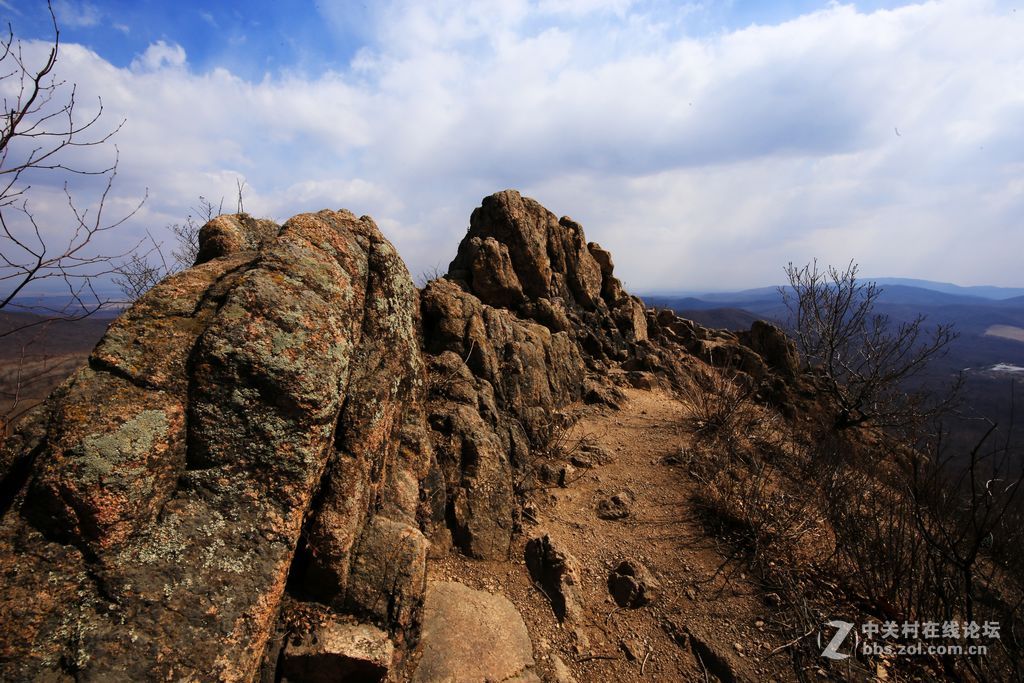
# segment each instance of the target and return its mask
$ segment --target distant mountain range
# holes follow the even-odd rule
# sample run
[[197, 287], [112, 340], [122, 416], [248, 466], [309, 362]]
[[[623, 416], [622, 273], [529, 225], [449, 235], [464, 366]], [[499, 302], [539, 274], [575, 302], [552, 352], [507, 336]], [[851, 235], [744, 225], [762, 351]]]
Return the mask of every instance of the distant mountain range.
[[[1018, 397], [1024, 386], [1024, 289], [982, 286], [964, 287], [943, 283], [897, 278], [874, 279], [882, 289], [876, 305], [877, 312], [886, 314], [895, 322], [910, 320], [921, 314], [927, 316], [926, 325], [951, 322], [960, 333], [945, 356], [935, 361], [921, 379], [939, 387], [963, 370], [967, 380], [964, 389], [965, 407], [968, 414], [988, 417], [1005, 424], [1010, 424], [1010, 385], [1016, 383]], [[707, 327], [746, 331], [758, 318], [772, 321], [784, 326], [789, 316], [777, 287], [766, 287], [735, 292], [656, 294], [643, 297], [648, 306], [671, 308], [680, 315]]]
[[[1024, 345], [1015, 338], [1012, 328], [1024, 328], [1024, 289], [983, 286], [965, 287], [944, 283], [898, 278], [882, 278], [875, 280], [882, 289], [877, 302], [878, 312], [887, 314], [895, 321], [909, 320], [920, 314], [926, 315], [931, 323], [954, 323], [964, 338], [993, 337], [1011, 343], [1003, 350], [1024, 365]], [[747, 329], [755, 319], [767, 319], [782, 323], [788, 318], [788, 311], [776, 286], [731, 292], [658, 294], [644, 296], [647, 305], [670, 308], [704, 325], [729, 329]], [[1000, 334], [1008, 329], [1009, 334]]]
[[[949, 283], [917, 279], [888, 277], [890, 278], [859, 278], [866, 282], [875, 282], [892, 296], [897, 291], [912, 290], [924, 290], [929, 293], [940, 293], [970, 299], [1005, 300], [1024, 297], [1024, 288], [1001, 287], [984, 285], [978, 286], [962, 286]], [[712, 292], [697, 290], [663, 291], [653, 292], [644, 298], [692, 298], [708, 302], [719, 301], [743, 301], [768, 299], [777, 295], [778, 286], [770, 286], [743, 290], [722, 292]]]

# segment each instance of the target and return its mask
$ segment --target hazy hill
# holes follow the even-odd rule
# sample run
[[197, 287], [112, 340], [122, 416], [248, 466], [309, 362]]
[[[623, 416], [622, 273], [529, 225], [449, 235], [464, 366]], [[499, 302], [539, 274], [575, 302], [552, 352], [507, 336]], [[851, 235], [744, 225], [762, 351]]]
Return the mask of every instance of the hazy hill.
[[[1013, 294], [1018, 290], [995, 288], [964, 288], [948, 285], [954, 292], [902, 284], [883, 285], [876, 310], [889, 316], [895, 322], [910, 320], [920, 314], [926, 315], [929, 323], [953, 323], [962, 336], [953, 346], [945, 367], [961, 369], [1005, 363], [1024, 365], [1024, 345], [1014, 339], [986, 334], [993, 326], [1024, 329], [1024, 296], [1009, 296], [1000, 299], [961, 292], [977, 292]], [[715, 322], [728, 329], [743, 329], [747, 320], [753, 317], [784, 323], [789, 315], [776, 288], [762, 288], [731, 293], [711, 293], [700, 297], [686, 296], [649, 295], [644, 297], [648, 305], [669, 308], [695, 320]]]
[[112, 318], [98, 315], [76, 321], [60, 320], [50, 320], [44, 316], [30, 313], [0, 311], [0, 359], [12, 359], [20, 357], [24, 353], [33, 356], [75, 354], [85, 353], [92, 349], [109, 326]]

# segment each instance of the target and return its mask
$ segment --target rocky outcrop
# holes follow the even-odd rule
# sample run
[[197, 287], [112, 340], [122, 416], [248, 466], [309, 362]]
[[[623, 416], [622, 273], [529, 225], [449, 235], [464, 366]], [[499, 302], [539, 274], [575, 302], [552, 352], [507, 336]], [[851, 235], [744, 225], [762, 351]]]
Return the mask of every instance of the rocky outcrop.
[[449, 280], [438, 280], [427, 285], [422, 296], [425, 348], [430, 357], [431, 399], [429, 419], [438, 466], [444, 478], [443, 518], [435, 519], [436, 525], [448, 525], [457, 544], [471, 555], [484, 558], [506, 558], [515, 522], [515, 488], [533, 449], [541, 445], [553, 412], [580, 398], [583, 363], [578, 347], [565, 332], [554, 332], [540, 324], [519, 318], [509, 311], [488, 306]]
[[[201, 229], [197, 264], [161, 282], [114, 322], [89, 359], [0, 449], [0, 680], [281, 680], [326, 667], [367, 677], [400, 676], [420, 630], [428, 558], [454, 547], [476, 558], [507, 559], [538, 458], [551, 452], [569, 413], [579, 401], [617, 407], [625, 400], [610, 378], [636, 386], [683, 384], [707, 362], [748, 374], [771, 400], [784, 401], [798, 368], [786, 335], [766, 324], [739, 335], [707, 330], [665, 311], [648, 311], [616, 279], [611, 254], [585, 238], [582, 227], [512, 190], [483, 199], [446, 275], [417, 292], [400, 257], [369, 218], [335, 210], [296, 216], [281, 226], [242, 214], [217, 217]], [[441, 583], [428, 594], [417, 680], [535, 680], [529, 640], [507, 601]], [[572, 617], [580, 580], [572, 561], [542, 536], [529, 546], [531, 568], [560, 598], [559, 615]], [[609, 584], [620, 604], [643, 605], [658, 588], [642, 571], [623, 566]], [[568, 472], [608, 459], [607, 453], [585, 449], [561, 470], [561, 484], [571, 484]], [[500, 656], [453, 664], [452, 650], [490, 651], [501, 640]]]
[[756, 321], [749, 332], [736, 332], [707, 329], [666, 309], [647, 312], [648, 329], [652, 343], [644, 351], [641, 362], [631, 369], [641, 368], [653, 371], [672, 380], [678, 386], [685, 386], [691, 377], [702, 372], [700, 364], [717, 367], [737, 375], [743, 375], [741, 379], [755, 387], [755, 395], [761, 401], [778, 407], [786, 413], [791, 413], [795, 386], [801, 382], [797, 352], [792, 340], [776, 326], [763, 321]]
[[667, 311], [647, 312], [640, 300], [625, 293], [614, 273], [612, 255], [595, 243], [587, 243], [581, 226], [567, 216], [560, 219], [535, 201], [510, 190], [487, 197], [471, 215], [470, 226], [445, 277], [428, 283], [422, 293], [423, 340], [431, 377], [428, 412], [436, 464], [430, 476], [430, 537], [441, 547], [451, 539], [462, 551], [479, 558], [506, 558], [517, 519], [516, 495], [529, 486], [533, 461], [545, 451], [559, 413], [578, 400], [617, 407], [622, 400], [607, 377], [613, 368], [624, 369], [623, 381], [630, 384], [661, 382], [685, 386], [701, 364], [735, 365], [765, 385], [766, 396], [785, 395], [779, 377], [790, 378], [785, 336], [769, 326], [757, 327], [748, 340], [702, 328]]
[[[423, 412], [424, 368], [418, 347], [418, 296], [401, 261], [371, 221], [342, 211], [296, 216], [278, 230], [246, 217], [221, 217], [204, 228], [200, 264], [159, 284], [113, 324], [88, 361], [45, 404], [45, 432], [30, 449], [19, 482], [4, 481], [11, 494], [0, 528], [0, 571], [5, 581], [0, 604], [0, 677], [12, 679], [70, 676], [83, 680], [253, 679], [291, 574], [291, 588], [380, 623], [400, 639], [422, 597], [426, 543], [417, 524], [419, 480], [431, 460]], [[341, 531], [322, 520], [333, 515]]]
[[640, 300], [625, 293], [614, 275], [611, 255], [595, 243], [587, 243], [581, 226], [569, 217], [558, 218], [534, 200], [523, 197], [513, 189], [488, 196], [471, 215], [469, 230], [449, 268], [448, 278], [461, 285], [486, 305], [508, 309], [522, 318], [534, 320], [554, 331], [568, 331], [593, 361], [612, 359], [623, 360], [630, 356], [630, 344], [647, 339], [645, 308]]
[[445, 502], [433, 511], [434, 528], [449, 529], [457, 546], [474, 557], [507, 558], [518, 509], [514, 498], [528, 476], [534, 453], [543, 451], [557, 413], [581, 398], [613, 404], [615, 394], [604, 375], [593, 371], [631, 356], [647, 336], [644, 309], [639, 300], [624, 294], [613, 274], [611, 256], [595, 244], [587, 244], [581, 226], [568, 218], [558, 219], [535, 201], [510, 190], [487, 197], [471, 216], [470, 227], [445, 278], [430, 281], [422, 293], [425, 351], [429, 357], [431, 382], [429, 418], [441, 488], [434, 491]]

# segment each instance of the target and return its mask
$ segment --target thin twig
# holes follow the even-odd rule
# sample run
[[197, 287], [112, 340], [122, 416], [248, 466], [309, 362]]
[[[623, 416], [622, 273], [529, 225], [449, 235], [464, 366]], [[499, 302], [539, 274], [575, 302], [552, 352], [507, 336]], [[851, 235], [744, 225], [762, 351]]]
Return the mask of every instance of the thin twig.
[[588, 661], [597, 660], [615, 660], [619, 659], [619, 655], [588, 655], [577, 660], [578, 663], [583, 663]]
[[708, 671], [699, 653], [695, 651], [693, 651], [702, 669], [704, 676], [705, 683], [710, 683]]
[[812, 627], [812, 628], [802, 635], [776, 648], [769, 653], [767, 657], [770, 657], [785, 649], [790, 647], [796, 644], [804, 638], [808, 636], [813, 633], [816, 627]]

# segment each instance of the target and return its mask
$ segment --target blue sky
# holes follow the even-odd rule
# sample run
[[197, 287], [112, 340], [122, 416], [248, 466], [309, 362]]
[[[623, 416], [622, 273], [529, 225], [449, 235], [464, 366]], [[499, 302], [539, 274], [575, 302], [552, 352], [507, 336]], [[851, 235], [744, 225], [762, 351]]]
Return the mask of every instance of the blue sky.
[[[191, 2], [55, 1], [64, 43], [57, 73], [76, 85], [84, 102], [101, 95], [109, 121], [127, 120], [117, 139], [121, 166], [113, 206], [127, 207], [148, 189], [150, 199], [116, 238], [122, 242], [184, 218], [200, 193], [233, 208], [236, 182], [246, 180], [245, 209], [281, 220], [302, 211], [344, 207], [374, 216], [416, 274], [447, 264], [480, 197], [511, 186], [582, 222], [589, 238], [613, 250], [619, 272], [633, 290], [728, 289], [775, 284], [788, 261], [860, 262], [865, 274], [1021, 286], [1019, 254], [1024, 253], [1024, 132], [1024, 20], [1011, 0], [935, 0], [931, 2], [670, 2], [659, 0], [506, 0], [499, 2]], [[44, 3], [0, 0], [0, 13], [40, 55], [48, 35]], [[40, 178], [33, 191], [36, 210], [61, 225], [59, 181]]]
[[[259, 79], [266, 74], [297, 70], [309, 75], [331, 70], [344, 70], [360, 48], [375, 46], [374, 33], [368, 29], [375, 3], [356, 0], [345, 2], [319, 2], [307, 0], [270, 1], [266, 0], [206, 2], [153, 0], [92, 2], [61, 0], [54, 2], [65, 39], [88, 47], [115, 66], [126, 67], [151, 44], [160, 41], [183, 46], [193, 68], [201, 71], [225, 66], [246, 79]], [[774, 24], [830, 6], [826, 0], [746, 1], [720, 0], [706, 3], [634, 2], [631, 11], [646, 12], [677, 23], [676, 33], [697, 36], [738, 29], [757, 24]], [[41, 1], [5, 0], [1, 6], [15, 18], [25, 38], [46, 38], [51, 32], [47, 14], [33, 10]], [[614, 4], [609, 11], [595, 13], [588, 22], [595, 25], [622, 20]], [[860, 10], [898, 7], [909, 3], [874, 1], [856, 3]], [[544, 26], [558, 26], [558, 16], [549, 14], [535, 23], [534, 30]]]

